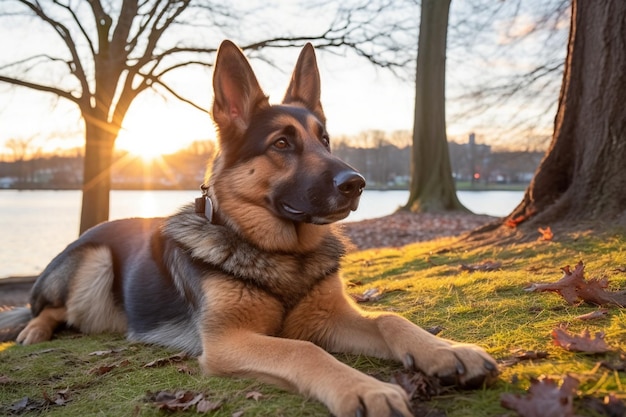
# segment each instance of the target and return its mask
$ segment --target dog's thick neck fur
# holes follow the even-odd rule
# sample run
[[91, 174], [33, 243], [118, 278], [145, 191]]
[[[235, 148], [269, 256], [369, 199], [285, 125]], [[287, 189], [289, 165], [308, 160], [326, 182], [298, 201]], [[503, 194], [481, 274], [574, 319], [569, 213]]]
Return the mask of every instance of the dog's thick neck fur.
[[226, 225], [211, 224], [205, 217], [196, 215], [194, 205], [187, 205], [177, 214], [165, 220], [162, 232], [164, 236], [175, 241], [180, 248], [195, 261], [204, 263], [209, 269], [218, 271], [240, 280], [247, 285], [253, 285], [275, 296], [288, 310], [318, 282], [338, 271], [340, 261], [346, 250], [345, 241], [341, 234], [335, 231], [336, 227], [328, 225], [328, 232], [315, 248], [310, 251], [296, 254], [285, 251], [268, 251], [253, 244]]

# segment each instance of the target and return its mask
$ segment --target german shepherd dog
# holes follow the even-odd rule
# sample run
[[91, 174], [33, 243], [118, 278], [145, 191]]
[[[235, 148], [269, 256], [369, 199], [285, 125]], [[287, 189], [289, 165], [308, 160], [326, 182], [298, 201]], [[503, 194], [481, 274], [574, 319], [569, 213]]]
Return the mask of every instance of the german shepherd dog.
[[38, 278], [32, 290], [31, 305], [1, 314], [0, 326], [21, 329], [16, 341], [27, 345], [50, 339], [56, 327], [63, 322], [85, 333], [122, 332], [131, 340], [181, 349], [198, 356], [202, 370], [211, 375], [251, 377], [292, 389], [323, 402], [335, 416], [413, 416], [403, 388], [368, 376], [338, 361], [329, 352], [347, 352], [391, 359], [434, 376], [455, 380], [460, 386], [476, 386], [498, 374], [496, 362], [481, 348], [438, 338], [396, 314], [363, 312], [345, 293], [339, 274], [340, 262], [347, 246], [336, 223], [357, 208], [365, 182], [361, 175], [331, 153], [320, 96], [320, 79], [313, 46], [308, 44], [302, 49], [282, 104], [270, 105], [241, 49], [225, 40], [218, 51], [213, 78], [214, 96], [212, 115], [218, 131], [220, 149], [206, 180], [203, 197], [167, 218], [117, 220], [103, 223], [86, 232], [56, 257]]

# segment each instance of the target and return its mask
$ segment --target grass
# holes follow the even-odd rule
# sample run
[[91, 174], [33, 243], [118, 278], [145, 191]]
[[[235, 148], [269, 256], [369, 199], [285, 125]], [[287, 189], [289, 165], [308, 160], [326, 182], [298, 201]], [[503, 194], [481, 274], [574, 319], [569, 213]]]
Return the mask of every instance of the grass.
[[[587, 322], [577, 321], [576, 316], [598, 309], [589, 305], [569, 306], [559, 296], [549, 293], [526, 293], [523, 288], [527, 283], [557, 281], [562, 275], [560, 267], [583, 260], [587, 277], [608, 277], [611, 289], [626, 288], [626, 274], [618, 269], [626, 266], [626, 232], [604, 232], [598, 236], [590, 232], [557, 236], [554, 241], [468, 248], [448, 239], [400, 247], [351, 253], [344, 261], [344, 277], [352, 293], [359, 294], [370, 288], [382, 289], [384, 295], [378, 302], [366, 304], [368, 309], [395, 311], [424, 327], [442, 326], [444, 337], [479, 344], [504, 364], [516, 349], [546, 351], [548, 359], [524, 361], [502, 367], [499, 379], [494, 386], [473, 391], [453, 391], [434, 398], [426, 404], [430, 409], [451, 417], [515, 415], [500, 406], [500, 395], [507, 392], [522, 393], [529, 387], [531, 379], [545, 375], [558, 379], [570, 373], [581, 381], [574, 406], [579, 416], [596, 416], [581, 399], [586, 396], [601, 398], [610, 393], [626, 400], [626, 372], [599, 366], [600, 361], [624, 363], [626, 348], [626, 310], [611, 306], [605, 318]], [[84, 336], [66, 332], [49, 342], [27, 347], [18, 347], [11, 344], [0, 345], [0, 415], [16, 411], [23, 415], [70, 416], [142, 416], [165, 415], [150, 399], [148, 392], [188, 390], [203, 393], [208, 400], [222, 405], [211, 416], [233, 416], [240, 412], [245, 416], [328, 416], [328, 411], [319, 403], [252, 380], [229, 379], [202, 376], [194, 359], [170, 360], [157, 367], [144, 367], [157, 358], [168, 358], [176, 353], [162, 348], [130, 343], [115, 335]], [[552, 344], [550, 331], [563, 322], [575, 334], [588, 327], [591, 332], [603, 331], [613, 351], [602, 356], [568, 352]], [[363, 371], [384, 379], [401, 368], [396, 364], [365, 357], [338, 355], [339, 359]], [[460, 263], [477, 264], [488, 260], [501, 262], [501, 269], [491, 272], [467, 272], [460, 269]], [[260, 399], [247, 398], [249, 393], [261, 393]]]

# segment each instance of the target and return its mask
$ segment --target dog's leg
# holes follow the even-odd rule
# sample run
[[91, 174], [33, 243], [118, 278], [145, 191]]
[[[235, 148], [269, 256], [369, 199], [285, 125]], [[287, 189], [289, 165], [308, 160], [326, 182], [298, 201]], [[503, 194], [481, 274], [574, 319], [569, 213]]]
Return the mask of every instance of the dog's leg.
[[446, 382], [454, 382], [460, 386], [473, 387], [481, 384], [497, 375], [497, 363], [483, 349], [475, 345], [458, 343], [435, 336], [407, 320], [393, 313], [370, 313], [363, 311], [344, 294], [340, 278], [330, 278], [323, 283], [291, 313], [283, 332], [284, 336], [312, 341], [330, 351], [357, 353], [400, 361], [408, 368], [416, 368], [430, 375], [439, 377]]
[[204, 371], [212, 375], [251, 377], [287, 388], [293, 389], [303, 394], [317, 399], [324, 403], [336, 417], [368, 416], [387, 417], [409, 417], [413, 415], [409, 410], [406, 393], [399, 386], [382, 382], [364, 374], [338, 361], [324, 350], [310, 342], [266, 336], [249, 330], [233, 330], [221, 332], [221, 336], [211, 341], [209, 346], [205, 345], [204, 353], [199, 359]]
[[66, 321], [67, 313], [67, 309], [64, 307], [49, 307], [43, 309], [38, 316], [32, 319], [28, 324], [20, 333], [17, 338], [17, 342], [26, 345], [28, 345], [50, 340], [54, 331], [59, 324]]
[[383, 417], [411, 417], [405, 393], [400, 387], [380, 381], [364, 374], [342, 363], [321, 348], [308, 341], [288, 339], [277, 337], [283, 324], [284, 309], [280, 301], [248, 286], [230, 279], [221, 281], [216, 276], [205, 281], [204, 288], [205, 293], [200, 332], [203, 353], [198, 359], [204, 371], [213, 375], [246, 377], [255, 378], [293, 390], [321, 401], [338, 417], [372, 416]]

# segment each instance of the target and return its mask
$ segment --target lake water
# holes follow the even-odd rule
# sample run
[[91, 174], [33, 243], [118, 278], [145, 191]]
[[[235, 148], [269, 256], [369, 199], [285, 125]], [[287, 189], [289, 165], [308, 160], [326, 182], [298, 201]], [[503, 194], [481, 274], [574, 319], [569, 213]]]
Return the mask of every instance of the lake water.
[[[0, 277], [38, 274], [56, 254], [77, 237], [79, 224], [81, 197], [80, 191], [30, 191], [0, 190]], [[191, 201], [199, 195], [198, 191], [116, 191], [111, 191], [111, 219], [131, 217], [152, 217], [172, 214], [181, 206]], [[506, 191], [459, 191], [458, 195], [461, 202], [475, 213], [501, 217], [511, 212], [522, 199], [524, 192]], [[392, 213], [399, 207], [405, 204], [408, 198], [408, 191], [380, 191], [366, 190], [361, 199], [359, 209], [350, 215], [346, 221], [356, 221], [383, 216]]]

